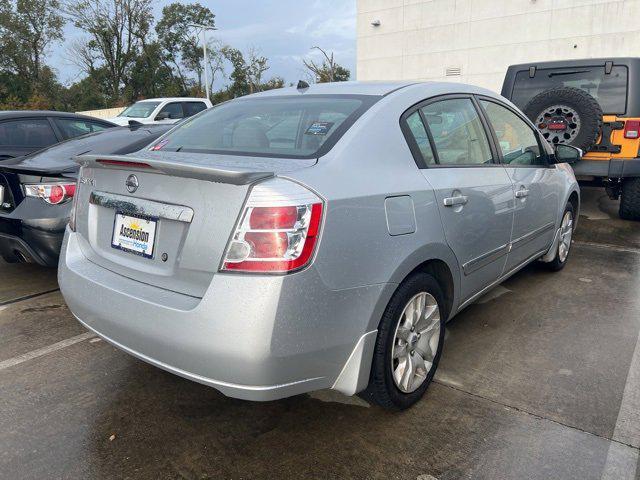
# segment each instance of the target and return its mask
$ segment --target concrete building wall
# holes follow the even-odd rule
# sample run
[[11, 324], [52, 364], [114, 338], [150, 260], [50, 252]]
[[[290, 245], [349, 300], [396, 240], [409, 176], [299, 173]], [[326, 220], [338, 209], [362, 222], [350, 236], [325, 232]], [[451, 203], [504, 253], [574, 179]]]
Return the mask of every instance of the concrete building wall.
[[[437, 80], [458, 81], [483, 86], [499, 92], [508, 65], [534, 61], [621, 56], [640, 56], [640, 0], [357, 0], [357, 80]], [[371, 24], [377, 21], [381, 22], [378, 27]]]

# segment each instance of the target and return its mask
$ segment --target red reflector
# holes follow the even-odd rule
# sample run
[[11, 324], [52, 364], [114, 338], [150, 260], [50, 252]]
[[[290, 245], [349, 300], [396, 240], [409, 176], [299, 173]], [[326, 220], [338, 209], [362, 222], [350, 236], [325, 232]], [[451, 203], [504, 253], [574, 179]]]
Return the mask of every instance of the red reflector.
[[51, 187], [49, 198], [50, 203], [55, 204], [57, 204], [61, 202], [65, 197], [65, 189], [61, 186], [59, 185], [55, 185]]
[[75, 195], [76, 185], [77, 184], [67, 184], [69, 185], [64, 185], [65, 191], [67, 197], [72, 197]]
[[288, 206], [284, 207], [254, 207], [250, 217], [250, 228], [255, 229], [286, 229], [293, 228], [297, 220], [298, 210], [296, 206]]
[[624, 137], [628, 139], [636, 139], [639, 137], [640, 127], [640, 120], [628, 120], [625, 122], [624, 133]]
[[560, 130], [564, 130], [568, 127], [567, 126], [564, 122], [552, 122], [548, 123], [547, 128], [549, 130], [559, 131]]
[[139, 168], [152, 168], [150, 164], [140, 162], [128, 161], [113, 160], [105, 159], [100, 159], [95, 162], [105, 165], [118, 166], [122, 167]]

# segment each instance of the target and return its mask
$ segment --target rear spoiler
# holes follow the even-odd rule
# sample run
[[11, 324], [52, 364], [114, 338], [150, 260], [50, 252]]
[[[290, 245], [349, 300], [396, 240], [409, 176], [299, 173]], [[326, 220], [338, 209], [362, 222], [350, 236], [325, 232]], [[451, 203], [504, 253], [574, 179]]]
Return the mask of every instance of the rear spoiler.
[[256, 168], [244, 168], [239, 165], [225, 165], [226, 162], [217, 162], [209, 157], [208, 165], [197, 163], [172, 161], [167, 159], [151, 158], [146, 156], [136, 157], [132, 155], [81, 155], [74, 158], [75, 162], [84, 167], [110, 168], [122, 170], [146, 171], [180, 177], [189, 178], [236, 185], [245, 185], [275, 176], [275, 172]]

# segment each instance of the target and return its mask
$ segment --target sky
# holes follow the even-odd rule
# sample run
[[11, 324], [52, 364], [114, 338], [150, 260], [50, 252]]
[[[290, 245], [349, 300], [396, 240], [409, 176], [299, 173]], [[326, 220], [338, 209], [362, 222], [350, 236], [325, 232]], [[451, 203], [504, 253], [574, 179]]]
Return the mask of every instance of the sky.
[[[270, 69], [265, 73], [264, 79], [280, 75], [287, 82], [293, 82], [306, 77], [302, 63], [302, 58], [316, 58], [317, 53], [312, 53], [310, 48], [316, 45], [333, 52], [338, 63], [351, 70], [353, 80], [355, 76], [356, 37], [356, 13], [355, 0], [280, 0], [274, 1], [262, 0], [199, 0], [201, 4], [211, 9], [216, 16], [216, 31], [209, 34], [217, 40], [244, 51], [253, 47], [269, 60]], [[56, 69], [62, 82], [68, 84], [82, 78], [82, 74], [70, 58], [68, 50], [70, 43], [83, 37], [82, 33], [69, 24], [65, 28], [65, 42], [52, 47], [48, 63]], [[160, 18], [162, 8], [173, 0], [154, 0], [156, 21]]]

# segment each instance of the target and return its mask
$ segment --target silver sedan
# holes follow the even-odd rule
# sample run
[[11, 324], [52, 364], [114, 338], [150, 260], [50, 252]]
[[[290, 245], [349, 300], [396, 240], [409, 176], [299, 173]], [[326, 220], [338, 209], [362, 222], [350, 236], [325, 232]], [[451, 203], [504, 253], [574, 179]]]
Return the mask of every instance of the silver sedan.
[[581, 151], [565, 145], [552, 149], [516, 107], [490, 91], [458, 83], [353, 83], [291, 87], [244, 97], [214, 107], [177, 126], [145, 150], [126, 156], [78, 156], [82, 169], [60, 260], [59, 282], [68, 306], [82, 324], [119, 348], [158, 367], [212, 387], [229, 396], [253, 400], [270, 400], [325, 388], [362, 396], [389, 409], [404, 409], [420, 399], [434, 376], [443, 348], [445, 322], [484, 293], [532, 261], [541, 261], [554, 271], [563, 268], [568, 259], [580, 203], [578, 186], [569, 163], [579, 159]]

